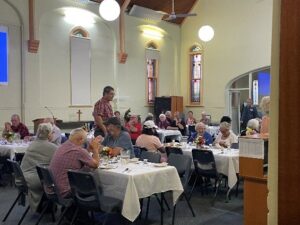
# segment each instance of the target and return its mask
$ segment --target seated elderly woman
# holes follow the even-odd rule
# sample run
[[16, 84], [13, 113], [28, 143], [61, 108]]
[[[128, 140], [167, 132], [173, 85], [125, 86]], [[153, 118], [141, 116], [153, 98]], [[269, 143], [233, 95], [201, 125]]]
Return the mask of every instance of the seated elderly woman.
[[260, 122], [259, 119], [252, 119], [248, 121], [247, 126], [245, 130], [241, 131], [241, 136], [246, 136], [253, 135], [259, 133]]
[[101, 145], [101, 149], [103, 149], [103, 147], [109, 147], [113, 150], [109, 153], [114, 156], [119, 155], [122, 150], [128, 150], [130, 151], [130, 155], [134, 155], [133, 147], [129, 133], [126, 131], [124, 129], [121, 125], [119, 119], [115, 117], [110, 117], [105, 123], [108, 134], [105, 137]]
[[170, 125], [170, 123], [169, 123], [165, 114], [160, 114], [159, 117], [158, 128], [163, 129], [167, 129]]
[[204, 138], [204, 144], [207, 145], [208, 145], [213, 143], [213, 139], [211, 135], [207, 132], [206, 131], [206, 125], [204, 123], [200, 122], [196, 124], [195, 128], [196, 132], [192, 133], [192, 134], [188, 140], [188, 142], [193, 142], [197, 139], [196, 138], [200, 136]]
[[136, 141], [138, 137], [141, 133], [142, 129], [142, 126], [138, 119], [138, 116], [136, 115], [132, 115], [131, 114], [130, 119], [126, 124], [125, 127], [128, 131], [130, 135], [131, 139], [133, 145], [135, 145]]
[[[159, 138], [156, 136], [155, 135], [155, 130], [157, 127], [154, 123], [154, 122], [150, 120], [145, 122], [144, 123], [142, 133], [138, 138], [136, 142], [136, 146], [147, 149], [148, 151], [155, 152], [165, 153], [165, 149]], [[164, 153], [161, 157], [166, 158], [166, 156]]]
[[221, 123], [220, 124], [220, 132], [216, 138], [215, 142], [214, 142], [216, 147], [219, 148], [225, 148], [232, 147], [230, 146], [234, 143], [238, 143], [238, 139], [236, 135], [232, 132], [231, 127], [231, 125], [227, 122], [223, 122]]
[[51, 142], [57, 145], [60, 145], [61, 143], [62, 138], [62, 134], [60, 128], [57, 127], [53, 118], [45, 118], [44, 121], [44, 123], [51, 123], [51, 124], [53, 127], [53, 132]]
[[26, 181], [29, 188], [29, 201], [30, 207], [32, 211], [37, 211], [41, 201], [43, 193], [43, 189], [40, 182], [36, 169], [37, 164], [49, 164], [58, 146], [52, 143], [51, 143], [53, 127], [50, 123], [41, 123], [38, 128], [35, 140], [31, 143], [27, 149], [26, 153], [23, 158], [21, 165], [22, 170]]

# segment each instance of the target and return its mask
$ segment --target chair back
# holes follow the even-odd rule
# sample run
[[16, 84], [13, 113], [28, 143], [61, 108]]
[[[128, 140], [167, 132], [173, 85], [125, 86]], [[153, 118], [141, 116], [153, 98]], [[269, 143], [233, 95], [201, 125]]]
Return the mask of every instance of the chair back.
[[190, 177], [191, 173], [192, 159], [189, 155], [184, 155], [171, 153], [168, 158], [168, 164], [175, 167], [180, 177], [184, 188], [186, 188], [188, 184]]
[[142, 150], [143, 151], [147, 151], [147, 149], [142, 147], [134, 146], [133, 145], [134, 153], [135, 157], [140, 158]]
[[24, 192], [26, 193], [28, 192], [28, 188], [24, 175], [22, 171], [19, 163], [15, 161], [8, 159], [7, 160], [14, 174], [15, 182], [16, 187], [18, 188], [20, 192]]
[[74, 196], [76, 203], [80, 205], [78, 206], [84, 207], [90, 205], [91, 202], [98, 204], [100, 204], [100, 197], [99, 188], [98, 190], [97, 185], [92, 173], [73, 170], [69, 170], [68, 173], [68, 177], [73, 196]]
[[166, 152], [168, 156], [171, 154], [181, 154], [182, 156], [183, 152], [181, 148], [173, 147], [166, 147], [165, 150], [166, 148]]
[[67, 204], [66, 203], [65, 199], [62, 198], [60, 194], [56, 184], [53, 178], [53, 176], [48, 166], [48, 164], [40, 164], [36, 166], [37, 172], [43, 188], [45, 194], [47, 198], [48, 199], [58, 204], [65, 206]]
[[161, 157], [161, 155], [159, 153], [146, 151], [142, 151], [141, 154], [140, 158], [141, 160], [148, 159], [148, 162], [155, 163], [160, 163]]
[[231, 148], [235, 149], [239, 149], [239, 143], [232, 143], [231, 146]]
[[212, 151], [208, 150], [204, 150], [194, 149], [192, 151], [193, 160], [195, 168], [195, 172], [199, 175], [206, 177], [214, 178], [218, 177], [218, 173], [216, 168], [215, 159], [213, 154]]

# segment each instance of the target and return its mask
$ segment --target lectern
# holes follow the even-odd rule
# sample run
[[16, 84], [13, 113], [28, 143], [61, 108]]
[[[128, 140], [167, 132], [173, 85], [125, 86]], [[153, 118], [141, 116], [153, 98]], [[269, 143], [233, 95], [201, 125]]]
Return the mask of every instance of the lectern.
[[254, 136], [240, 137], [239, 140], [239, 147], [240, 151], [239, 164], [239, 168], [240, 176], [244, 178], [244, 225], [267, 225], [267, 215], [268, 211], [267, 206], [267, 177], [266, 170], [267, 172], [268, 141], [268, 137], [263, 135], [252, 135]]

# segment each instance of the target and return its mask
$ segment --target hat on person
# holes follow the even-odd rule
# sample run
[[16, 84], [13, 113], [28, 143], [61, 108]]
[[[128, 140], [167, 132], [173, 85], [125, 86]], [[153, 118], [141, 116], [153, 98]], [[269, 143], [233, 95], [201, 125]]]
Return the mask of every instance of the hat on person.
[[154, 121], [150, 120], [146, 121], [145, 121], [143, 126], [145, 127], [143, 128], [149, 128], [147, 129], [155, 128], [159, 128], [155, 125]]

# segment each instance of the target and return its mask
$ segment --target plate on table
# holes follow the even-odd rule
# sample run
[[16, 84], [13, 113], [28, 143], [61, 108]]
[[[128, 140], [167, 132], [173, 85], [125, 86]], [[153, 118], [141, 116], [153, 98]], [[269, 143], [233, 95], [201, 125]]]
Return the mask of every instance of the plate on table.
[[105, 165], [99, 165], [99, 167], [97, 168], [104, 169], [113, 169], [117, 168], [117, 165], [107, 164]]
[[153, 165], [156, 167], [164, 167], [168, 166], [168, 163], [164, 162], [160, 163], [154, 163]]

